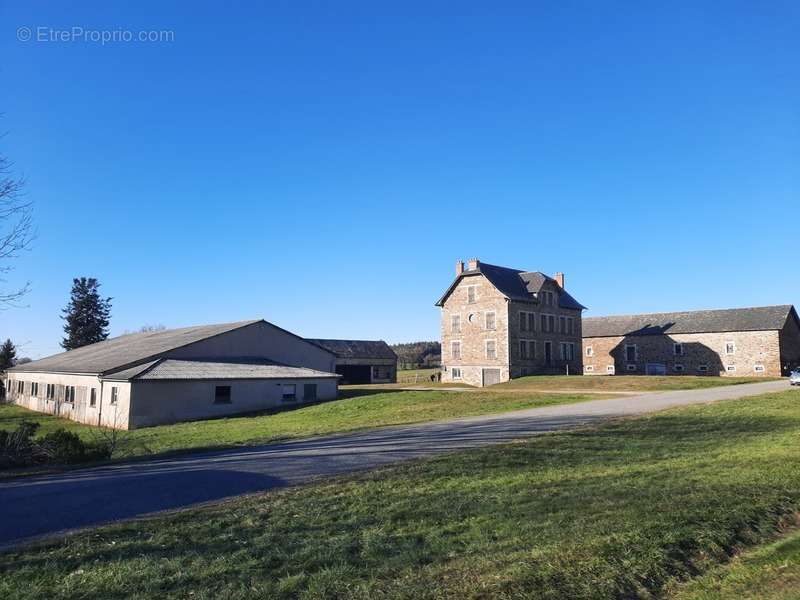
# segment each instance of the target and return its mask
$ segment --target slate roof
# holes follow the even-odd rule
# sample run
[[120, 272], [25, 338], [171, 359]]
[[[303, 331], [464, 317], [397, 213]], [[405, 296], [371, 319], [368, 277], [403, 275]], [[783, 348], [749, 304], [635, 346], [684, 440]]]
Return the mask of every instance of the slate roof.
[[[487, 263], [479, 262], [476, 269], [466, 270], [456, 278], [445, 293], [435, 305], [442, 306], [449, 295], [463, 278], [481, 274], [502, 294], [512, 300], [527, 302], [536, 302], [536, 296], [546, 282], [551, 282], [557, 286], [554, 279], [538, 271], [532, 272], [492, 265]], [[581, 304], [565, 290], [560, 290], [559, 295], [559, 307], [579, 310], [587, 308]]]
[[603, 337], [656, 335], [669, 334], [780, 330], [791, 314], [797, 319], [797, 313], [792, 305], [779, 305], [775, 306], [646, 314], [582, 318], [582, 332], [584, 338]]
[[163, 358], [152, 362], [109, 375], [106, 379], [117, 380], [211, 380], [240, 379], [273, 379], [338, 378], [336, 374], [300, 367], [293, 367], [267, 360], [246, 358], [226, 360], [190, 360]]
[[335, 354], [337, 358], [346, 359], [391, 359], [396, 360], [397, 356], [395, 353], [385, 341], [326, 339], [308, 339], [307, 341], [324, 348]]
[[94, 374], [100, 375], [119, 370], [157, 358], [163, 353], [224, 333], [260, 322], [262, 320], [252, 320], [231, 323], [195, 326], [175, 329], [124, 335], [31, 362], [8, 370], [18, 372], [48, 372]]

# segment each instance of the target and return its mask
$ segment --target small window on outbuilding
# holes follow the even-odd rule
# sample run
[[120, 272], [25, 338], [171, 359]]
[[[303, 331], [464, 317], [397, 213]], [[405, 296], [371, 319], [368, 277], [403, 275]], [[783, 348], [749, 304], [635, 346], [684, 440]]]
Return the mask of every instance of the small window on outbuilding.
[[96, 406], [96, 389], [91, 387], [90, 392], [90, 407], [92, 407]]
[[451, 370], [452, 378], [452, 379], [457, 380], [463, 379], [462, 378], [461, 368], [454, 368]]
[[215, 386], [214, 403], [217, 404], [230, 404], [232, 400], [231, 399], [231, 385], [223, 385], [221, 386]]
[[317, 384], [304, 384], [304, 395], [303, 397], [305, 402], [313, 401], [317, 401]]
[[296, 384], [282, 384], [282, 401], [294, 401], [297, 399], [296, 390]]
[[674, 343], [673, 347], [674, 349], [674, 355], [677, 356], [682, 356], [683, 354], [683, 344], [681, 343]]
[[117, 404], [118, 398], [118, 387], [114, 386], [111, 389], [111, 395], [110, 404], [114, 405]]

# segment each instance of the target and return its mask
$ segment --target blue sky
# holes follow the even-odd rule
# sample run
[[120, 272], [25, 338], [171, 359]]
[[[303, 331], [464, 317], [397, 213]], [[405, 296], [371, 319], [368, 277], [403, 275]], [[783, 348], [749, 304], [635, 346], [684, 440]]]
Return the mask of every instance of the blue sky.
[[[575, 2], [469, 3], [11, 2], [0, 3], [0, 127], [8, 132], [0, 147], [28, 180], [27, 193], [36, 205], [37, 241], [18, 263], [9, 283], [32, 282], [24, 307], [0, 312], [0, 337], [10, 337], [32, 358], [56, 352], [72, 276], [96, 276], [113, 300], [112, 335], [147, 324], [174, 326], [262, 317], [305, 336], [384, 338], [392, 342], [438, 338], [439, 321], [434, 302], [451, 281], [455, 259], [476, 256], [487, 262], [550, 273], [565, 271], [569, 290], [590, 309], [588, 315], [800, 302], [797, 256], [800, 163], [800, 5], [795, 2]], [[172, 42], [93, 42], [90, 33], [73, 41], [47, 41], [49, 30], [172, 31]], [[18, 41], [21, 26], [45, 38]]]

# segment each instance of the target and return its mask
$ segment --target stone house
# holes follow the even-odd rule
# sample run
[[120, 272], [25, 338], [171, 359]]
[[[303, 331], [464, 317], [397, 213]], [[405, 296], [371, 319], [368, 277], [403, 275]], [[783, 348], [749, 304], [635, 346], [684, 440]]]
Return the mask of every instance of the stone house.
[[793, 305], [777, 306], [584, 318], [583, 323], [583, 368], [586, 375], [640, 374], [657, 375], [704, 375], [777, 377], [788, 374], [789, 369], [800, 364], [800, 321]]
[[492, 265], [473, 259], [465, 266], [462, 261], [457, 261], [455, 279], [436, 304], [441, 308], [442, 380], [481, 386], [494, 384], [525, 375], [581, 372], [582, 305], [566, 291], [563, 272], [550, 277], [540, 272], [525, 271]]
[[124, 335], [11, 368], [5, 373], [9, 400], [27, 408], [93, 425], [130, 429], [168, 423], [233, 415], [337, 397], [339, 376], [334, 371], [336, 358], [332, 352], [262, 319], [233, 323], [195, 326], [169, 330]]

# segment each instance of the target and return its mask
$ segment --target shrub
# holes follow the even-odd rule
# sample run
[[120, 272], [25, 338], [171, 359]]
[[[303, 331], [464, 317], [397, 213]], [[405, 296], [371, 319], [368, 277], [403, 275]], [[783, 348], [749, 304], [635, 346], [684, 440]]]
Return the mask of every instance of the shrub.
[[5, 467], [23, 466], [33, 464], [39, 455], [39, 449], [37, 445], [32, 439], [39, 427], [38, 423], [23, 420], [14, 431], [0, 431], [0, 466]]
[[38, 443], [42, 453], [47, 458], [46, 462], [61, 464], [70, 464], [84, 461], [87, 457], [87, 446], [75, 433], [62, 429], [57, 429], [43, 437]]

